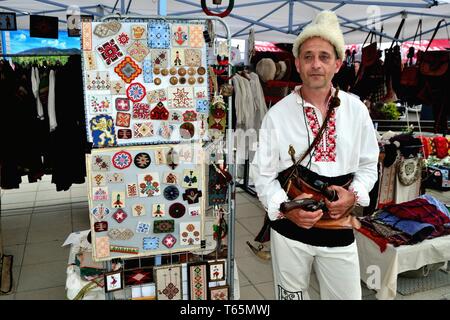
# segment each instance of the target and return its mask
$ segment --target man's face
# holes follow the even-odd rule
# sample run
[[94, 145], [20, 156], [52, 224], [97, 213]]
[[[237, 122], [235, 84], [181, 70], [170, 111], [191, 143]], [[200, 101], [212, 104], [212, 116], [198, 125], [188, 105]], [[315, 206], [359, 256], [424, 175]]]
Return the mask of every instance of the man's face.
[[319, 37], [314, 37], [305, 41], [301, 46], [299, 50], [299, 54], [295, 61], [296, 68], [303, 82], [303, 86], [313, 89], [321, 89], [329, 87], [334, 74], [338, 72], [342, 64], [341, 60], [337, 59], [334, 47], [331, 43]]

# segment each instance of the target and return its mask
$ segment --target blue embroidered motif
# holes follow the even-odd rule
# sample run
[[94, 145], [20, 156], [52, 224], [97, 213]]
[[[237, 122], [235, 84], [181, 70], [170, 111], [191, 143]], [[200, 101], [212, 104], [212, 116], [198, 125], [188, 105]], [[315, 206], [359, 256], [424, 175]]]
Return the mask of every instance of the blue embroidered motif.
[[93, 141], [93, 147], [104, 147], [113, 146], [117, 144], [115, 133], [114, 119], [111, 116], [102, 114], [94, 117], [90, 121], [90, 128]]
[[136, 231], [138, 233], [149, 233], [150, 229], [150, 224], [142, 222], [139, 222], [137, 226]]
[[205, 99], [199, 99], [201, 100], [196, 100], [196, 111], [202, 113], [208, 113], [209, 109], [209, 101]]
[[159, 22], [152, 22], [148, 24], [148, 47], [153, 48], [158, 48], [165, 49], [170, 48], [171, 43], [170, 42], [170, 38], [171, 28], [169, 23]]
[[143, 240], [143, 249], [146, 250], [151, 250], [158, 249], [159, 247], [159, 238], [157, 237], [144, 237]]
[[153, 83], [153, 75], [152, 64], [151, 60], [146, 59], [146, 60], [143, 61], [143, 71], [144, 83]]

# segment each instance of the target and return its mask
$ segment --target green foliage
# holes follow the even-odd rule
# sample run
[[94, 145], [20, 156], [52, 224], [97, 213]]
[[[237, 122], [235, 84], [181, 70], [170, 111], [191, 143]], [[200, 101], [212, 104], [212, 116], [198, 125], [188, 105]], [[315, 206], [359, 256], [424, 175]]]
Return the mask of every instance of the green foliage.
[[69, 56], [25, 56], [21, 57], [20, 56], [16, 57], [12, 57], [12, 61], [17, 64], [20, 64], [25, 65], [30, 64], [39, 66], [46, 65], [52, 66], [53, 65], [63, 65], [67, 63]]
[[397, 108], [396, 103], [390, 102], [389, 103], [385, 103], [381, 108], [381, 112], [385, 117], [385, 119], [390, 120], [398, 120], [401, 114], [400, 113]]

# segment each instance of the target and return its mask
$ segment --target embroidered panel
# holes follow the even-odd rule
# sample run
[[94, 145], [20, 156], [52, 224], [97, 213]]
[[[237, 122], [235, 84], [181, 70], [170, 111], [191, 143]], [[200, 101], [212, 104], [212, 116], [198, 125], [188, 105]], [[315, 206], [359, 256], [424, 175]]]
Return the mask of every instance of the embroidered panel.
[[[96, 221], [101, 221], [110, 213], [110, 209], [107, 207], [102, 203], [100, 203], [100, 204], [93, 208], [91, 212], [94, 217], [95, 217]], [[105, 200], [107, 200], [106, 198]]]
[[124, 56], [123, 52], [121, 50], [114, 39], [110, 39], [109, 41], [103, 43], [99, 46], [96, 49], [102, 59], [106, 65], [106, 66], [110, 66], [118, 62], [120, 58]]
[[167, 68], [169, 64], [168, 65], [169, 59], [169, 50], [163, 49], [152, 49], [151, 52], [151, 62], [154, 67]]
[[193, 92], [191, 87], [177, 87], [175, 88], [169, 88], [168, 94], [169, 104], [169, 108], [192, 108], [193, 106]]
[[133, 231], [129, 229], [123, 228], [113, 228], [108, 232], [108, 236], [113, 240], [127, 240], [131, 239], [134, 235]]
[[202, 262], [200, 263], [192, 263], [188, 264], [188, 276], [189, 300], [208, 300], [208, 275], [207, 268], [208, 266], [206, 262]]
[[172, 27], [172, 46], [176, 47], [177, 46], [188, 46], [189, 44], [189, 32], [188, 25], [178, 24], [173, 24]]
[[228, 192], [228, 183], [218, 171], [217, 165], [210, 165], [209, 168], [208, 191], [208, 204], [210, 205], [225, 204]]
[[128, 46], [130, 42], [130, 38], [128, 34], [124, 32], [123, 32], [118, 35], [117, 35], [115, 39], [119, 45], [123, 47], [127, 47]]
[[201, 238], [200, 223], [196, 222], [187, 222], [185, 223], [180, 223], [180, 237], [181, 245], [189, 246], [194, 245], [200, 244], [200, 243]]
[[147, 39], [147, 26], [144, 24], [141, 24], [137, 25], [132, 25], [131, 27], [131, 31], [132, 39], [137, 40], [143, 40]]
[[210, 300], [228, 300], [229, 294], [229, 288], [226, 284], [226, 286], [220, 286], [209, 288], [210, 296]]
[[139, 62], [142, 62], [146, 56], [150, 53], [150, 49], [139, 41], [135, 41], [128, 47], [127, 52], [133, 59]]
[[139, 285], [147, 283], [153, 282], [153, 268], [141, 268], [143, 269], [127, 270], [124, 271], [125, 285], [131, 286], [134, 285]]
[[184, 52], [185, 61], [185, 65], [192, 67], [200, 67], [202, 64], [202, 54], [200, 49], [185, 49]]
[[148, 197], [157, 196], [161, 194], [161, 189], [159, 179], [159, 173], [155, 172], [149, 172], [151, 173], [143, 174], [139, 174], [138, 176], [139, 194], [140, 197]]
[[[171, 52], [171, 57], [170, 64], [176, 67], [180, 67], [185, 65], [185, 50], [181, 48], [176, 48], [178, 49], [172, 49]], [[177, 73], [181, 76], [185, 75], [185, 73], [181, 72], [183, 73]], [[180, 79], [180, 84], [181, 82], [181, 77]], [[184, 70], [186, 69], [181, 69]]]
[[144, 86], [140, 83], [133, 83], [126, 89], [127, 97], [133, 102], [138, 102], [142, 100], [145, 96], [146, 94], [146, 90]]
[[86, 90], [110, 90], [110, 77], [109, 72], [103, 71], [89, 71], [87, 72], [86, 73]]
[[[209, 109], [207, 103], [208, 97], [207, 52], [208, 48], [204, 41], [203, 32], [205, 26], [203, 22], [192, 24], [174, 23], [150, 18], [144, 23], [114, 21], [85, 23], [82, 36], [83, 49], [82, 53], [84, 71], [85, 109], [88, 137], [94, 148], [130, 145], [169, 143], [177, 143], [185, 141], [199, 141], [209, 139], [207, 122]], [[140, 115], [135, 117], [131, 111], [136, 103], [148, 103], [153, 111], [152, 115]], [[101, 121], [106, 123], [98, 124], [95, 129], [91, 129], [91, 120], [97, 115], [103, 117]], [[142, 125], [140, 120], [151, 120], [152, 126]], [[162, 111], [158, 103], [164, 103]], [[131, 117], [123, 112], [131, 112]], [[221, 119], [223, 128], [225, 119]]]
[[147, 59], [143, 61], [143, 71], [144, 83], [152, 83], [153, 81], [153, 69], [152, 64], [150, 60]]
[[182, 290], [181, 283], [182, 285], [181, 272], [181, 265], [173, 265], [169, 267], [155, 267], [156, 286], [157, 300], [182, 300]]
[[155, 22], [150, 22], [148, 25], [148, 46], [151, 48], [159, 48], [164, 49], [170, 47], [170, 32], [171, 28], [169, 23], [157, 21]]
[[160, 241], [158, 237], [144, 237], [143, 240], [143, 249], [146, 250], [154, 250], [159, 249], [159, 243]]
[[134, 204], [132, 207], [132, 212], [133, 216], [142, 216], [146, 214], [145, 210], [145, 206], [143, 204], [137, 203], [139, 204]]
[[110, 82], [110, 88], [111, 94], [120, 95], [124, 95], [126, 94], [125, 87], [125, 83], [122, 82], [124, 81], [117, 81], [115, 80]]
[[81, 35], [81, 42], [82, 48], [84, 51], [88, 51], [92, 50], [92, 23], [90, 22], [82, 22]]
[[105, 258], [110, 256], [110, 251], [109, 238], [107, 237], [96, 237], [95, 242], [95, 254], [97, 258]]
[[86, 70], [92, 71], [90, 70], [96, 70], [97, 68], [96, 58], [95, 57], [94, 52], [90, 51], [87, 51], [84, 53], [86, 65]]
[[120, 127], [128, 127], [130, 126], [131, 114], [122, 112], [118, 112], [116, 115], [116, 125]]
[[126, 56], [114, 69], [115, 73], [126, 83], [130, 83], [139, 76], [142, 72], [142, 70], [136, 62], [132, 60], [132, 58], [128, 56]]
[[143, 123], [135, 123], [134, 126], [134, 134], [135, 138], [142, 138], [154, 136], [153, 123], [149, 122], [145, 122]]
[[189, 28], [190, 42], [190, 46], [192, 47], [199, 48], [203, 47], [205, 43], [204, 40], [204, 34], [203, 36], [204, 26], [202, 25], [190, 25]]
[[117, 145], [117, 140], [115, 134], [115, 130], [114, 121], [112, 117], [108, 115], [99, 115], [90, 119], [89, 123], [90, 125], [90, 129], [92, 137], [93, 147], [109, 147]]
[[160, 90], [155, 90], [149, 91], [147, 95], [147, 99], [149, 104], [155, 104], [153, 103], [163, 102], [167, 100], [167, 94], [165, 89], [158, 89]]
[[210, 261], [209, 264], [209, 281], [220, 281], [225, 280], [225, 263], [226, 262], [218, 260], [220, 261]]
[[[333, 110], [330, 117], [327, 127], [323, 135], [326, 138], [321, 140], [316, 146], [314, 150], [314, 160], [317, 162], [336, 162], [336, 119], [335, 110]], [[314, 138], [318, 133], [321, 126], [319, 122], [315, 111], [313, 107], [305, 107], [305, 112], [310, 129]]]

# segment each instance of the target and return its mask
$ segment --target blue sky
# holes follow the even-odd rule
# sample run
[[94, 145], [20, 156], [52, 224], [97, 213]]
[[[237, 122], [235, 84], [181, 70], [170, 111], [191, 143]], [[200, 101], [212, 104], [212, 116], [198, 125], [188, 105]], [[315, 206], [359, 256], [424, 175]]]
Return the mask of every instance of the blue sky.
[[9, 53], [14, 54], [25, 50], [43, 47], [52, 47], [60, 49], [66, 49], [73, 48], [80, 49], [80, 37], [67, 37], [67, 31], [59, 31], [59, 39], [35, 38], [30, 38], [28, 30], [18, 30], [16, 31], [9, 31], [10, 35], [10, 49], [11, 49]]

